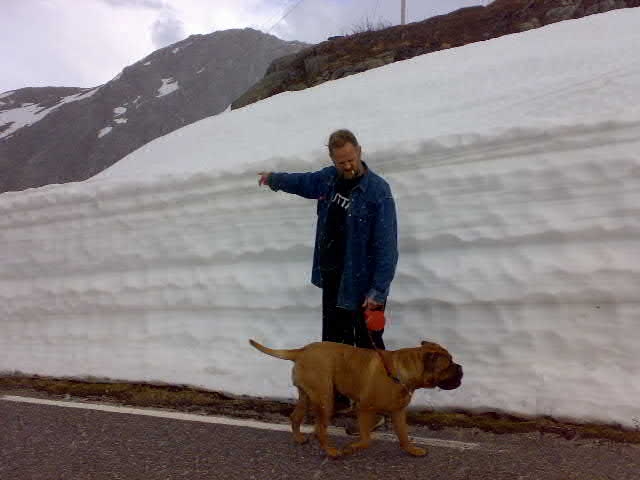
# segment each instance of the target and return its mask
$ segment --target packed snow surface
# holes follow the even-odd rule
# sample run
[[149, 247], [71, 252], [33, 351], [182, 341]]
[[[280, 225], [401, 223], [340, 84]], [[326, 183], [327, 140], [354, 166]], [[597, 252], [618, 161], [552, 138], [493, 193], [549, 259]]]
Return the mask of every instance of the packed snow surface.
[[273, 347], [296, 347], [320, 339], [320, 291], [309, 284], [315, 217], [315, 202], [258, 188], [256, 172], [263, 170], [310, 171], [328, 164], [324, 143], [331, 130], [347, 126], [358, 134], [369, 167], [386, 177], [394, 190], [399, 218], [400, 260], [390, 299], [386, 340], [389, 349], [415, 346], [425, 338], [445, 345], [466, 370], [462, 386], [454, 391], [418, 391], [412, 405], [495, 410], [633, 425], [640, 415], [640, 330], [636, 322], [640, 316], [640, 61], [640, 9], [625, 9], [419, 57], [299, 92], [283, 94], [194, 124], [151, 142], [90, 181], [0, 195], [0, 370], [66, 376], [87, 376], [183, 383], [241, 394], [294, 398], [289, 371], [292, 363], [265, 356], [247, 345], [250, 337]]

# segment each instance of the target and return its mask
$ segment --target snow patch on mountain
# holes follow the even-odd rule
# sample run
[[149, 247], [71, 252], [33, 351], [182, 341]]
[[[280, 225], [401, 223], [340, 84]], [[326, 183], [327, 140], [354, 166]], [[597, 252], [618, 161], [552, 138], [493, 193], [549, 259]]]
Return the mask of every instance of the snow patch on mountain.
[[98, 132], [97, 138], [101, 138], [110, 133], [113, 129], [113, 127], [112, 126], [108, 126], [103, 128]]
[[162, 85], [157, 91], [156, 97], [162, 97], [171, 94], [179, 89], [179, 83], [172, 77], [167, 78], [161, 78]]
[[[39, 104], [23, 103], [19, 108], [9, 109], [0, 112], [0, 128], [4, 125], [10, 124], [9, 128], [6, 129], [0, 133], [0, 138], [12, 136], [11, 135], [17, 130], [23, 127], [32, 125], [46, 117], [49, 114], [64, 105], [73, 102], [79, 101], [94, 96], [101, 87], [98, 87], [63, 98], [53, 106], [45, 108], [41, 107]], [[9, 95], [5, 94], [1, 98]]]

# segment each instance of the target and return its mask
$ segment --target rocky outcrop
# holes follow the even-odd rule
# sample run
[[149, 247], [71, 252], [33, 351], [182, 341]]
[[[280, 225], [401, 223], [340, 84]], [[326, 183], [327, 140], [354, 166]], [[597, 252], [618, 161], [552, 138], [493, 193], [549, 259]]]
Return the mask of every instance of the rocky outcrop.
[[392, 27], [384, 30], [336, 38], [308, 48], [296, 54], [277, 60], [271, 64], [264, 78], [232, 103], [232, 110], [285, 91], [299, 90], [382, 66], [389, 63], [440, 50], [541, 27], [553, 23], [620, 8], [640, 6], [640, 0], [496, 0], [485, 7], [481, 6], [465, 8], [451, 13], [408, 25]]
[[287, 42], [251, 29], [222, 31], [207, 35], [196, 35], [157, 51], [123, 70], [120, 75], [104, 85], [93, 89], [65, 88], [27, 88], [0, 94], [0, 192], [20, 190], [49, 184], [84, 180], [103, 170], [146, 143], [185, 125], [224, 111], [240, 94], [262, 77], [272, 60], [295, 53], [308, 45], [297, 42]]

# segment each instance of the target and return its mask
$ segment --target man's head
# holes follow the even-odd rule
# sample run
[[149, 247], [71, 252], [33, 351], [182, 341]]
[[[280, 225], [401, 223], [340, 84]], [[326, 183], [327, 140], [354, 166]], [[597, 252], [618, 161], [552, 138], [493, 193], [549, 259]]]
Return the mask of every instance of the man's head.
[[330, 135], [328, 144], [329, 154], [340, 175], [347, 179], [356, 177], [364, 173], [364, 167], [361, 160], [361, 148], [355, 136], [351, 131], [342, 129], [334, 132]]

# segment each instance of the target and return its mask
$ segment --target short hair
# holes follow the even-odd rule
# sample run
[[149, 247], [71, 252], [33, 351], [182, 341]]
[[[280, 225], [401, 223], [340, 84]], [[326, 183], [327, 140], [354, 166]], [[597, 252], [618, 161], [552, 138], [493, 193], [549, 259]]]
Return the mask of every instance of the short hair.
[[339, 148], [343, 147], [347, 143], [351, 143], [354, 147], [358, 147], [359, 144], [354, 134], [350, 130], [344, 129], [339, 130], [335, 131], [330, 135], [328, 143], [329, 154], [332, 155], [335, 148]]

